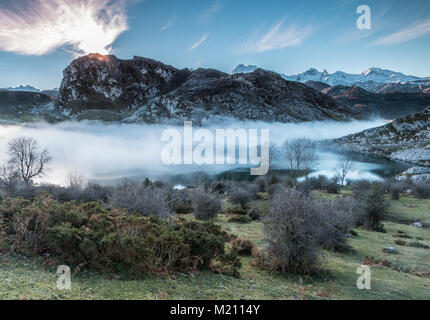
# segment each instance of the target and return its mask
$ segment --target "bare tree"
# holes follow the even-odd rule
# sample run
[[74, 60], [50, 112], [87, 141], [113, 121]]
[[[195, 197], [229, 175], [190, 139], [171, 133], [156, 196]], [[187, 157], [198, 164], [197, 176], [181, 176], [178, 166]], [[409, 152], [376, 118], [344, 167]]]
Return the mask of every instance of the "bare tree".
[[74, 171], [70, 171], [67, 175], [67, 177], [68, 187], [75, 191], [82, 191], [82, 190], [84, 187], [85, 182], [85, 178], [76, 170]]
[[347, 176], [353, 168], [353, 164], [351, 160], [346, 156], [344, 156], [338, 161], [338, 165], [335, 170], [336, 170], [337, 175], [339, 178], [341, 182], [341, 185], [344, 186], [344, 183]]
[[288, 164], [288, 168], [292, 171], [297, 173], [304, 172], [307, 178], [309, 174], [313, 169], [315, 165], [317, 160], [316, 149], [316, 144], [309, 139], [305, 138], [300, 138], [290, 141], [285, 141], [282, 146], [282, 151], [286, 159]]
[[8, 152], [10, 156], [9, 164], [13, 170], [17, 172], [27, 186], [32, 179], [38, 176], [43, 176], [47, 170], [46, 165], [52, 159], [47, 149], [41, 150], [37, 141], [33, 138], [19, 137], [10, 141], [8, 145]]
[[19, 174], [9, 166], [4, 165], [0, 170], [0, 187], [3, 193], [4, 193], [10, 196], [16, 194], [17, 190], [21, 187], [22, 183], [22, 181], [20, 178]]

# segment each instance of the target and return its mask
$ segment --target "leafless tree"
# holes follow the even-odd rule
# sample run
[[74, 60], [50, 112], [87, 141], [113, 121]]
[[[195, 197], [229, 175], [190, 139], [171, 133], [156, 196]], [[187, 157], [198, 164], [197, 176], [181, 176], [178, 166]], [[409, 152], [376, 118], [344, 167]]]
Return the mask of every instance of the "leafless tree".
[[353, 164], [352, 162], [347, 156], [343, 156], [338, 162], [338, 164], [336, 168], [335, 168], [337, 175], [339, 178], [341, 182], [341, 185], [344, 186], [344, 183], [347, 176], [353, 168]]
[[313, 170], [317, 160], [316, 149], [316, 143], [306, 138], [300, 138], [290, 141], [285, 141], [282, 146], [282, 152], [286, 159], [289, 169], [297, 173], [304, 172], [307, 178], [310, 172]]
[[41, 150], [41, 149], [38, 143], [35, 139], [26, 137], [19, 137], [10, 141], [8, 145], [8, 152], [10, 156], [9, 164], [14, 171], [16, 171], [27, 186], [33, 177], [42, 176], [47, 172], [46, 164], [52, 159], [47, 149]]
[[67, 175], [67, 177], [68, 187], [75, 191], [80, 191], [84, 188], [85, 182], [85, 178], [76, 170], [74, 171], [70, 171]]
[[15, 195], [17, 190], [21, 187], [22, 183], [22, 181], [20, 178], [19, 174], [9, 166], [4, 165], [0, 170], [0, 187], [2, 191], [3, 192], [8, 195]]

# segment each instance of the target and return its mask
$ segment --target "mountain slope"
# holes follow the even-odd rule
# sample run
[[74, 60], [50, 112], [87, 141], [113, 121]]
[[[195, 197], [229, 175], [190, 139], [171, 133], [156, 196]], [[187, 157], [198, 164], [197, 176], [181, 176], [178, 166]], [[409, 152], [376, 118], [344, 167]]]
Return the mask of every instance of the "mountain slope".
[[0, 117], [4, 119], [17, 120], [15, 119], [23, 120], [35, 118], [39, 117], [39, 115], [44, 114], [46, 110], [48, 113], [54, 109], [54, 103], [52, 98], [44, 94], [35, 92], [7, 91], [0, 91]]
[[333, 86], [322, 90], [321, 92], [330, 96], [337, 101], [351, 107], [360, 109], [375, 116], [384, 118], [385, 119], [392, 119], [421, 111], [430, 105], [430, 94], [417, 93], [401, 92], [375, 93], [369, 92], [358, 86]]
[[334, 140], [333, 143], [343, 148], [353, 151], [387, 157], [393, 160], [399, 160], [413, 163], [424, 166], [430, 166], [430, 106], [423, 111], [400, 118], [386, 125]]
[[73, 116], [92, 110], [101, 110], [123, 114], [126, 121], [158, 122], [164, 120], [198, 120], [216, 117], [291, 122], [335, 119], [337, 120], [360, 116], [358, 112], [303, 84], [287, 81], [277, 74], [260, 69], [250, 73], [242, 73], [231, 75], [213, 69], [181, 70], [147, 58], [135, 57], [131, 60], [121, 60], [113, 56], [106, 56], [93, 54], [74, 60], [65, 71], [59, 95], [58, 104], [60, 109]]

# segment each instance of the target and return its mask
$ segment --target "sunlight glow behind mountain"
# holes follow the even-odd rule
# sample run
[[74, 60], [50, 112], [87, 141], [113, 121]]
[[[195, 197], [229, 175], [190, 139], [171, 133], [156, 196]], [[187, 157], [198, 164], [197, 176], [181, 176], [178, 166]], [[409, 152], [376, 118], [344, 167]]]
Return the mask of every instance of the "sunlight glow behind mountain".
[[11, 52], [27, 55], [43, 55], [60, 48], [71, 51], [77, 56], [90, 53], [111, 54], [111, 46], [120, 34], [128, 29], [126, 11], [126, 0], [36, 0], [34, 1], [21, 1], [12, 7], [5, 8], [0, 5], [0, 49]]

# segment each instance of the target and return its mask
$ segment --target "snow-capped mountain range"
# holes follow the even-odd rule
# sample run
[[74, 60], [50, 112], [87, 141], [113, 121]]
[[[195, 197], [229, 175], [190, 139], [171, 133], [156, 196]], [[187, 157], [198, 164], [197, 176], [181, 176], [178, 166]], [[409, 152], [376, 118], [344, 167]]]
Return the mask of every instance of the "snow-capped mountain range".
[[[337, 71], [331, 74], [325, 70], [321, 72], [314, 68], [312, 68], [302, 73], [294, 75], [289, 75], [281, 74], [284, 79], [291, 81], [295, 81], [305, 83], [308, 81], [313, 81], [325, 83], [334, 86], [338, 85], [349, 86], [355, 85], [371, 91], [374, 88], [383, 84], [396, 83], [401, 84], [428, 85], [430, 81], [430, 77], [422, 78], [414, 76], [406, 75], [402, 73], [384, 69], [372, 67], [359, 74], [352, 74], [341, 71]], [[251, 65], [246, 66], [242, 64], [236, 67], [233, 71], [233, 74], [242, 73], [247, 73], [252, 72], [259, 67]]]
[[26, 92], [40, 92], [40, 90], [36, 88], [29, 85], [24, 86], [22, 85], [21, 85], [17, 87], [11, 87], [0, 89], [3, 90], [9, 91]]

